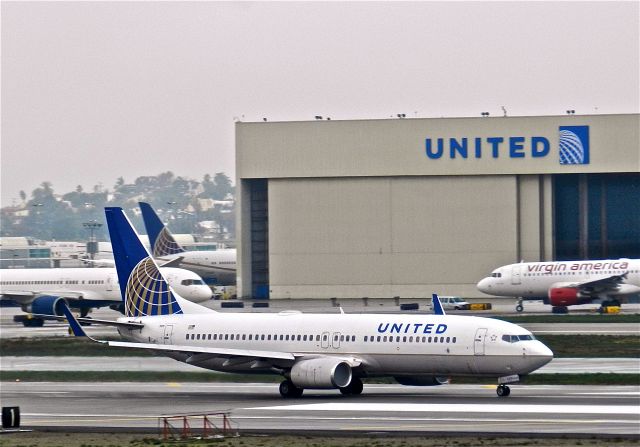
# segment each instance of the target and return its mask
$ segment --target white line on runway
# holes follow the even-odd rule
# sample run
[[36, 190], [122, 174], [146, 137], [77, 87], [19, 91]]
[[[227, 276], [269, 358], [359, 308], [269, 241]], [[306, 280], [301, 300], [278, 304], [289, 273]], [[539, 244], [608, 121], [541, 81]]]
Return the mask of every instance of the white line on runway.
[[246, 408], [250, 410], [308, 411], [371, 411], [394, 412], [441, 412], [482, 413], [535, 413], [556, 414], [560, 413], [569, 414], [640, 414], [640, 407], [633, 406], [597, 405], [528, 405], [508, 404], [500, 405], [496, 404], [486, 405], [451, 404], [400, 404], [378, 403], [325, 403], [323, 404], [313, 404]]
[[[314, 416], [308, 417], [296, 416], [295, 419], [300, 420], [309, 420], [313, 421], [322, 420], [335, 420], [342, 421], [346, 420], [359, 421], [381, 421], [422, 422], [491, 422], [506, 423], [513, 422], [520, 423], [524, 421], [529, 422], [537, 422], [542, 423], [546, 422], [563, 423], [586, 423], [590, 424], [597, 423], [626, 424], [637, 424], [636, 420], [591, 419], [587, 420], [583, 419], [559, 419], [552, 417], [545, 419], [520, 419], [508, 421], [503, 418], [498, 419], [490, 418], [459, 418], [455, 417], [445, 418], [427, 418], [383, 417], [332, 417]], [[235, 420], [247, 419], [264, 420], [274, 419], [274, 416], [248, 416], [233, 414], [232, 417]]]

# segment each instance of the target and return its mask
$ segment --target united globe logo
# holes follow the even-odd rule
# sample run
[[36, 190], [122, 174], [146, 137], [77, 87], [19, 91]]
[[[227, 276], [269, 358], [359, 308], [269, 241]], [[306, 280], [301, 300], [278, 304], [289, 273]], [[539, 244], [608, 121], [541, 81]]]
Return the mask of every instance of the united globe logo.
[[561, 165], [570, 165], [589, 164], [590, 160], [589, 153], [589, 126], [559, 126], [559, 160]]

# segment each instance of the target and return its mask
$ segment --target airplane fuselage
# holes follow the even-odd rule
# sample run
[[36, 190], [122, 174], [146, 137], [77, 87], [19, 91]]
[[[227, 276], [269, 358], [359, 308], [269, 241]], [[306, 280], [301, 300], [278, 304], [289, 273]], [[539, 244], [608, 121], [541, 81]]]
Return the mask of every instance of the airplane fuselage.
[[510, 323], [486, 318], [436, 315], [337, 314], [303, 314], [295, 312], [284, 312], [279, 314], [232, 314], [210, 313], [202, 315], [173, 315], [160, 318], [156, 317], [122, 318], [118, 321], [139, 321], [144, 323], [143, 329], [119, 329], [122, 336], [131, 341], [181, 346], [194, 346], [243, 351], [244, 355], [222, 357], [200, 353], [194, 354], [178, 352], [164, 353], [172, 358], [196, 366], [219, 371], [253, 373], [277, 372], [277, 368], [288, 369], [295, 361], [290, 359], [272, 360], [267, 365], [251, 357], [250, 350], [292, 353], [295, 358], [332, 357], [354, 362], [354, 374], [361, 376], [479, 375], [498, 376], [527, 374], [549, 362], [552, 357], [551, 351], [533, 337], [529, 331]]
[[[42, 295], [60, 296], [71, 299], [82, 300], [89, 302], [99, 302], [101, 306], [121, 303], [122, 301], [115, 268], [56, 268], [52, 269], [0, 269], [0, 295], [12, 299], [24, 307], [30, 304], [33, 299]], [[198, 275], [190, 271], [176, 268], [161, 268], [162, 272], [169, 284], [185, 299], [195, 302], [201, 302], [210, 299], [212, 295], [210, 288], [206, 286]]]
[[601, 280], [615, 276], [626, 275], [625, 280], [614, 289], [606, 290], [605, 296], [616, 296], [640, 293], [640, 260], [634, 259], [574, 261], [538, 262], [512, 264], [500, 267], [494, 270], [491, 275], [481, 280], [477, 286], [479, 290], [490, 295], [501, 296], [532, 298], [540, 298], [547, 297], [552, 288], [575, 287], [581, 284]]
[[186, 269], [193, 271], [206, 278], [213, 278], [215, 283], [219, 285], [232, 285], [236, 284], [236, 249], [222, 249], [224, 250], [204, 251], [191, 250], [171, 255], [164, 255], [155, 258], [158, 263], [162, 264], [174, 261], [179, 263], [170, 265]]

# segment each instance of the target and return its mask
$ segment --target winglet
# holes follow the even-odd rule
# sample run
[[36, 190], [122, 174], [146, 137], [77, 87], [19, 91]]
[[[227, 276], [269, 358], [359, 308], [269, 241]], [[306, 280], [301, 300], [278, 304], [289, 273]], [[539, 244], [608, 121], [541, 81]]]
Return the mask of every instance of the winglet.
[[439, 299], [438, 295], [434, 293], [433, 295], [432, 293], [432, 300], [434, 312], [435, 315], [446, 315], [446, 314], [443, 308]]
[[62, 303], [62, 310], [65, 316], [74, 335], [78, 337], [87, 337], [86, 333], [82, 327], [73, 315], [66, 303]]

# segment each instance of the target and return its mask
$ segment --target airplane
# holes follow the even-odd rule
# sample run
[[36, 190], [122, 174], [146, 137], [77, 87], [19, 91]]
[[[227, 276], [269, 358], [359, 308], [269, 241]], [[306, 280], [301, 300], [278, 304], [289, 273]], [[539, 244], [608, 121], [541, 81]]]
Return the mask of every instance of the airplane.
[[[82, 316], [86, 316], [91, 309], [107, 306], [117, 309], [122, 303], [119, 292], [116, 268], [62, 268], [4, 269], [0, 270], [0, 300], [10, 302], [12, 301], [20, 305], [23, 311], [36, 314], [53, 314], [62, 315], [61, 304], [65, 302], [74, 309], [79, 309]], [[164, 277], [185, 299], [196, 302], [208, 301], [212, 296], [211, 290], [197, 274], [187, 270], [167, 267], [162, 269]], [[24, 326], [39, 327], [44, 324], [43, 318], [30, 318], [21, 315], [15, 318], [15, 322], [22, 322]]]
[[519, 297], [516, 309], [520, 313], [523, 309], [522, 299], [541, 299], [552, 306], [553, 313], [566, 313], [568, 306], [592, 303], [601, 303], [602, 307], [611, 306], [619, 306], [621, 301], [632, 295], [640, 293], [640, 259], [618, 259], [610, 260], [561, 261], [519, 263], [502, 266], [496, 269], [487, 277], [478, 282], [477, 287], [483, 293], [498, 296]]
[[[185, 363], [207, 369], [235, 373], [270, 373], [285, 376], [278, 389], [283, 398], [299, 398], [305, 389], [338, 389], [343, 395], [360, 395], [363, 390], [363, 377], [392, 376], [401, 384], [426, 386], [447, 383], [449, 376], [498, 377], [497, 396], [504, 397], [511, 393], [508, 384], [548, 363], [553, 357], [552, 351], [525, 329], [512, 323], [483, 317], [446, 315], [434, 294], [434, 315], [354, 314], [306, 314], [296, 311], [273, 313], [220, 313], [185, 300], [167, 283], [153, 258], [147, 251], [121, 208], [105, 208], [126, 315], [114, 321], [90, 321], [115, 326], [125, 341], [92, 340], [114, 347], [147, 349]], [[66, 309], [65, 316], [76, 336], [87, 336], [79, 325], [84, 319], [75, 317]]]
[[148, 235], [152, 254], [161, 266], [170, 266], [188, 269], [198, 273], [207, 279], [213, 277], [215, 285], [236, 285], [236, 249], [228, 249], [200, 251], [196, 250], [190, 251], [185, 250], [175, 239], [149, 204], [144, 202], [139, 202], [144, 222]]

